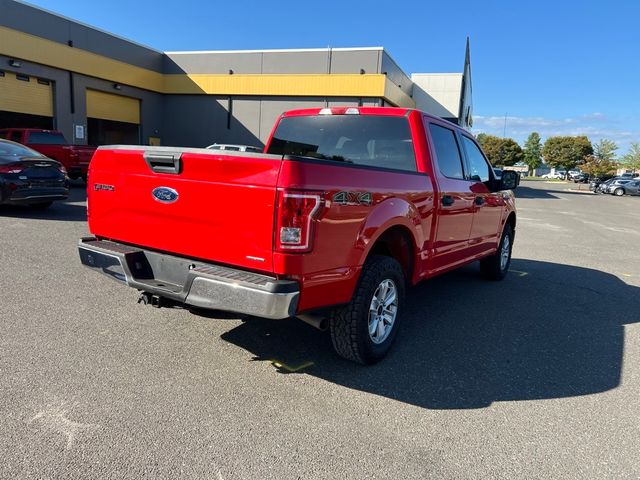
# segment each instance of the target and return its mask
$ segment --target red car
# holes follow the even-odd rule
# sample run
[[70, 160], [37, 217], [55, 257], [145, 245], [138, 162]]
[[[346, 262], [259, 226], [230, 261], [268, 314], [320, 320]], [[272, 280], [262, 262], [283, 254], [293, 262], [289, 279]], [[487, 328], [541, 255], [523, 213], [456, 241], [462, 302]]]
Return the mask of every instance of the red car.
[[0, 129], [0, 138], [4, 138], [25, 145], [34, 150], [44, 155], [61, 163], [66, 169], [70, 178], [73, 179], [82, 178], [86, 180], [89, 163], [97, 147], [80, 145], [69, 145], [61, 132], [53, 130], [34, 129], [26, 128], [9, 128], [7, 129]]
[[416, 110], [378, 107], [291, 110], [280, 117], [263, 153], [231, 152], [163, 147], [135, 147], [99, 148], [91, 162], [88, 191], [90, 237], [80, 240], [79, 251], [82, 263], [143, 292], [141, 300], [158, 305], [168, 301], [277, 319], [296, 316], [320, 328], [328, 327], [338, 355], [362, 363], [374, 363], [388, 352], [398, 331], [406, 288], [422, 280], [478, 260], [486, 278], [500, 280], [508, 271], [516, 224], [513, 190], [520, 180], [516, 172], [505, 171], [498, 179], [473, 137], [458, 126]]

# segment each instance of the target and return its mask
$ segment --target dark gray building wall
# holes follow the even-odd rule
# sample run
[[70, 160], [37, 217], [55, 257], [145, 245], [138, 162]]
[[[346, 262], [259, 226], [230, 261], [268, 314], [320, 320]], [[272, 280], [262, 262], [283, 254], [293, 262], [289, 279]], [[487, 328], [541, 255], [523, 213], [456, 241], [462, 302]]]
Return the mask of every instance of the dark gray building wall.
[[405, 93], [410, 96], [412, 95], [412, 91], [413, 83], [409, 77], [404, 72], [390, 56], [387, 52], [383, 51], [381, 59], [381, 72], [386, 74], [390, 81], [399, 87]]
[[162, 72], [163, 56], [162, 52], [154, 50], [63, 17], [13, 0], [0, 0], [0, 25], [66, 45], [72, 40], [74, 48], [78, 48], [155, 71]]
[[207, 95], [171, 95], [164, 98], [162, 145], [175, 146], [204, 147], [215, 142], [215, 138], [226, 138], [227, 110], [221, 103], [222, 99]]
[[[278, 117], [287, 110], [307, 108], [322, 108], [328, 106], [325, 97], [262, 97], [248, 96], [231, 98], [231, 115], [229, 112], [230, 98], [208, 95], [172, 95], [166, 97], [164, 103], [164, 117], [162, 141], [164, 145], [198, 147], [203, 147], [215, 143], [225, 143], [263, 146], [267, 139]], [[329, 102], [329, 106], [357, 106], [361, 100], [360, 98], [332, 98]], [[380, 104], [380, 100], [375, 98], [364, 98], [361, 103], [365, 106], [375, 106]]]
[[228, 74], [230, 70], [237, 74], [347, 74], [360, 73], [361, 69], [368, 73], [381, 73], [380, 66], [383, 49], [318, 49], [286, 51], [208, 52], [167, 52], [164, 67], [165, 73], [176, 74], [187, 72], [195, 74]]

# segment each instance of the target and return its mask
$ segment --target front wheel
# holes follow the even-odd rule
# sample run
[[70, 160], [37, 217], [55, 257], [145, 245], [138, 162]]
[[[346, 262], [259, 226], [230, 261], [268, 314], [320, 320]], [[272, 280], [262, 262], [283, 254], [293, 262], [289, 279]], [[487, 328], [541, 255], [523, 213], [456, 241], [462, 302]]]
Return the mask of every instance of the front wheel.
[[504, 228], [500, 243], [495, 254], [484, 258], [480, 262], [481, 273], [488, 279], [495, 281], [502, 280], [506, 275], [509, 269], [513, 244], [514, 234], [512, 226], [510, 224], [506, 224]]
[[618, 188], [614, 190], [613, 194], [617, 196], [623, 196], [624, 194], [624, 190], [622, 188]]
[[405, 281], [402, 269], [398, 262], [390, 257], [374, 255], [364, 265], [357, 288], [351, 301], [348, 305], [335, 310], [329, 323], [330, 333], [335, 351], [344, 358], [363, 364], [373, 364], [380, 360], [388, 353], [397, 334], [399, 326], [399, 310], [403, 302], [405, 290]]

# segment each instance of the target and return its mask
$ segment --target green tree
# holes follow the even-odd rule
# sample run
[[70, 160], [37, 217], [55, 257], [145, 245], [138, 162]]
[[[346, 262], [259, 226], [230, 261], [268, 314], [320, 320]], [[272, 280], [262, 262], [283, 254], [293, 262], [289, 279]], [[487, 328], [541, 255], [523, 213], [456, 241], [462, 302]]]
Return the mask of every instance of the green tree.
[[565, 136], [548, 137], [544, 144], [542, 152], [545, 162], [552, 167], [559, 169], [563, 169], [566, 171], [573, 169], [584, 161], [586, 157], [593, 154], [593, 148], [589, 139], [585, 136], [577, 136], [575, 137]]
[[593, 146], [594, 156], [600, 160], [616, 161], [616, 151], [618, 147], [614, 141], [606, 139], [602, 139]]
[[612, 160], [606, 158], [602, 159], [594, 155], [588, 155], [580, 166], [582, 171], [593, 177], [602, 177], [608, 175], [614, 174], [618, 167], [618, 163]]
[[533, 170], [539, 167], [542, 163], [542, 148], [540, 136], [537, 132], [532, 132], [527, 139], [523, 151], [524, 157], [523, 162], [529, 166], [529, 175], [533, 175]]
[[492, 165], [497, 166], [511, 166], [523, 160], [524, 156], [523, 152], [520, 146], [512, 138], [500, 138], [495, 136], [484, 134], [480, 134], [477, 138], [479, 143]]
[[630, 146], [629, 150], [622, 158], [622, 165], [626, 168], [633, 170], [635, 172], [640, 170], [640, 143], [636, 142], [632, 142]]

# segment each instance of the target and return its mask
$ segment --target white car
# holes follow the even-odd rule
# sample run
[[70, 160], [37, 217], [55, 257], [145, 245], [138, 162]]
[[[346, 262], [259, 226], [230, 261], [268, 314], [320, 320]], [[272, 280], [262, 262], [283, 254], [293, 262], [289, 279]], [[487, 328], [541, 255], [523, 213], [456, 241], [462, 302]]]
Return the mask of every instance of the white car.
[[213, 143], [215, 144], [210, 145], [205, 148], [215, 150], [234, 151], [245, 152], [262, 153], [263, 149], [258, 147], [245, 145], [221, 144]]
[[565, 175], [557, 172], [555, 173], [551, 173], [543, 175], [542, 178], [547, 179], [563, 179]]

